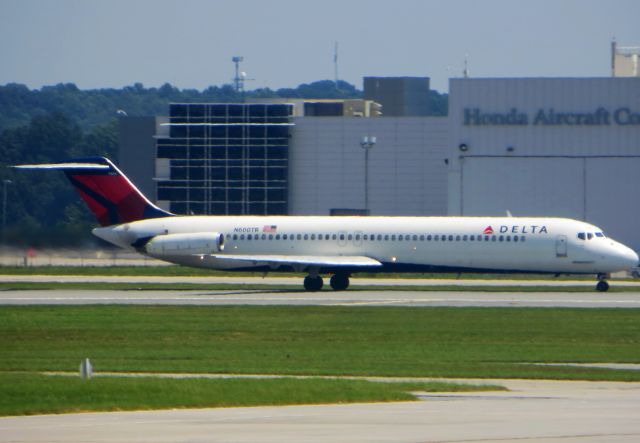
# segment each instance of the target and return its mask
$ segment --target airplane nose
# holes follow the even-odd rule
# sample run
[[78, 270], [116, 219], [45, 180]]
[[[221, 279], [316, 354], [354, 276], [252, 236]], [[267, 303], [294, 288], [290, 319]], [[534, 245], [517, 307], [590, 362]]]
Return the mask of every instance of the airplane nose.
[[639, 261], [640, 261], [639, 257], [637, 253], [631, 249], [625, 246], [620, 252], [618, 260], [619, 260], [621, 268], [626, 270], [639, 265]]

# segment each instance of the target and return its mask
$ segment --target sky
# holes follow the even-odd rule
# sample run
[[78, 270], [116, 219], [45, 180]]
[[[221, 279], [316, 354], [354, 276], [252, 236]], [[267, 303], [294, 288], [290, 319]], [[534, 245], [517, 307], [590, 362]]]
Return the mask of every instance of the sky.
[[244, 56], [240, 69], [246, 73], [246, 89], [292, 87], [319, 80], [334, 79], [334, 47], [338, 41], [338, 77], [361, 89], [363, 76], [430, 76], [432, 89], [447, 93], [449, 78], [462, 76], [466, 57], [470, 77], [593, 77], [610, 76], [610, 46], [613, 37], [621, 45], [640, 45], [640, 0], [337, 0], [225, 0], [0, 0], [0, 84], [22, 83], [34, 89], [59, 83], [74, 83], [81, 89], [121, 87], [139, 82], [148, 87], [157, 87], [167, 82], [181, 88], [199, 89], [231, 83], [234, 73], [233, 56]]

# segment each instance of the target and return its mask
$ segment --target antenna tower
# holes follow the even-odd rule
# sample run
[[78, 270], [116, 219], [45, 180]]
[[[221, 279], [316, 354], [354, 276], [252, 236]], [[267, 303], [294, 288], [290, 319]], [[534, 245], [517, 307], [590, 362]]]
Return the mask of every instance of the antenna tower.
[[336, 40], [334, 48], [334, 76], [336, 89], [338, 89], [338, 43]]
[[242, 56], [233, 56], [232, 61], [235, 65], [234, 88], [238, 93], [244, 90], [244, 77], [241, 75], [239, 67], [240, 63], [244, 60]]

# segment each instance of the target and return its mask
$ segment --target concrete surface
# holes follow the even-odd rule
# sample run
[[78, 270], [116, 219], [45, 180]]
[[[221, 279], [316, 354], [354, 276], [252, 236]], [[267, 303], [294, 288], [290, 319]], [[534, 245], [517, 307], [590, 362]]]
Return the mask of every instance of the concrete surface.
[[330, 290], [315, 292], [276, 289], [272, 290], [127, 290], [68, 290], [10, 290], [0, 291], [0, 305], [27, 305], [40, 304], [63, 305], [101, 304], [222, 305], [314, 305], [337, 306], [400, 306], [515, 307], [640, 308], [640, 292], [601, 293], [593, 292], [487, 292], [443, 291], [355, 291], [351, 290], [338, 292]]
[[[213, 277], [155, 276], [83, 276], [63, 275], [59, 276], [51, 275], [0, 275], [0, 282], [50, 282], [137, 283], [183, 283], [206, 284], [229, 284], [238, 285], [255, 284], [279, 286], [295, 286], [302, 289], [303, 278], [287, 276], [283, 274], [271, 274], [266, 277], [233, 276]], [[501, 279], [497, 280], [477, 279], [443, 279], [411, 278], [407, 279], [391, 278], [356, 278], [351, 278], [351, 286], [355, 288], [361, 286], [449, 286], [454, 285], [462, 287], [473, 286], [516, 286], [529, 287], [533, 286], [554, 287], [578, 286], [595, 288], [596, 279], [588, 280], [557, 280], [553, 279], [539, 280], [515, 280]], [[637, 287], [640, 292], [640, 281], [630, 281], [610, 280], [611, 287]], [[324, 278], [325, 282], [325, 289], [329, 290], [328, 278]]]

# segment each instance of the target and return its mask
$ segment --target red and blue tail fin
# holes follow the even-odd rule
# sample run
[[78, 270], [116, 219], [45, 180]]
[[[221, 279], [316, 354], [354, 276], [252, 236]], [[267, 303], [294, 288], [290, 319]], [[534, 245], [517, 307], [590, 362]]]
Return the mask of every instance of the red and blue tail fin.
[[106, 226], [153, 218], [172, 216], [172, 214], [159, 208], [149, 201], [109, 159], [102, 157], [75, 159], [64, 162], [48, 164], [24, 165], [15, 166], [16, 168], [29, 169], [51, 169], [63, 171], [81, 196], [102, 226]]

